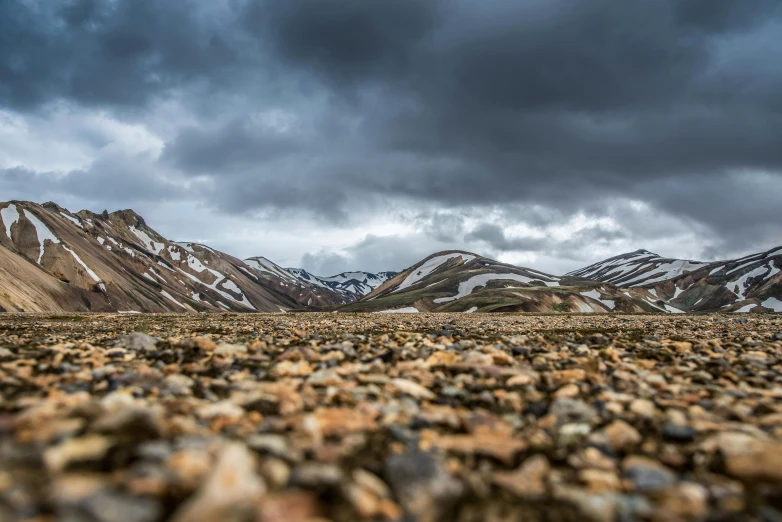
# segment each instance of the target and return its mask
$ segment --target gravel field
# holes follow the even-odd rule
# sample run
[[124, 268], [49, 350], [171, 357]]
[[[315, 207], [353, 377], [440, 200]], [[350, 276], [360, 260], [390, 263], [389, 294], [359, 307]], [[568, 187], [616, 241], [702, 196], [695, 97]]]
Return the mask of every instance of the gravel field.
[[782, 318], [778, 315], [640, 315], [322, 314], [100, 315], [0, 315], [0, 520], [118, 522], [350, 521], [354, 520], [483, 521], [782, 520]]

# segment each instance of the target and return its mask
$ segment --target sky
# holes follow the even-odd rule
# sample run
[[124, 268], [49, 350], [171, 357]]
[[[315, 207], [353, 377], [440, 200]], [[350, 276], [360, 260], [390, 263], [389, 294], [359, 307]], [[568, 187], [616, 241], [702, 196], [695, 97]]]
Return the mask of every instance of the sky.
[[557, 275], [614, 255], [643, 248], [668, 257], [708, 260], [734, 257], [782, 245], [782, 3], [778, 0], [443, 0], [176, 0], [5, 0], [0, 3], [0, 200], [54, 201], [72, 210], [133, 209], [166, 238], [202, 242], [242, 258], [258, 255], [325, 275], [348, 270], [402, 270], [437, 250], [461, 249]]

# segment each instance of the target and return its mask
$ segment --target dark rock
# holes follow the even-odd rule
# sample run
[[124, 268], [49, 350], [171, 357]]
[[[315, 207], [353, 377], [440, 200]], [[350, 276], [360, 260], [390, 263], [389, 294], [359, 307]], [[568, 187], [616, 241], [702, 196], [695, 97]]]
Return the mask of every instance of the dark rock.
[[414, 520], [438, 520], [444, 512], [448, 510], [456, 499], [461, 495], [463, 488], [460, 482], [448, 473], [442, 461], [432, 453], [427, 453], [415, 451], [393, 456], [387, 459], [385, 465], [385, 474], [390, 485], [401, 505], [410, 517]]
[[672, 423], [669, 422], [664, 425], [663, 432], [663, 437], [667, 440], [675, 442], [690, 442], [694, 440], [697, 432], [690, 426], [685, 426]]

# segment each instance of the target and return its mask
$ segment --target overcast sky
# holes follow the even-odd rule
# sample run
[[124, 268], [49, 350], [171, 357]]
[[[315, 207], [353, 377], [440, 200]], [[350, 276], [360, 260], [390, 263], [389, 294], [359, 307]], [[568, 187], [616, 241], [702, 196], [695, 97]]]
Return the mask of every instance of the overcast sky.
[[562, 273], [615, 254], [645, 248], [666, 256], [702, 259], [726, 258], [782, 245], [782, 2], [778, 0], [267, 0], [5, 0], [0, 3], [0, 199], [52, 200], [74, 211], [133, 208], [154, 228], [170, 239], [200, 241], [240, 257], [263, 255], [286, 266], [299, 266], [326, 275], [349, 269], [400, 270], [438, 250], [459, 248], [552, 273]]

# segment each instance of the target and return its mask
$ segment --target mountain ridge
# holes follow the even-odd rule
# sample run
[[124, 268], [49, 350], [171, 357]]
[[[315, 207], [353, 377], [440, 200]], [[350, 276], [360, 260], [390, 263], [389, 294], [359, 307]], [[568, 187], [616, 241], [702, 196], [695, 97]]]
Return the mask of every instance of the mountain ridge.
[[0, 204], [0, 311], [73, 311], [214, 312], [218, 311], [281, 312], [292, 310], [502, 312], [668, 312], [782, 312], [782, 246], [732, 260], [704, 262], [663, 257], [644, 249], [614, 256], [560, 276], [500, 262], [465, 250], [447, 250], [433, 253], [401, 272], [348, 271], [324, 278], [300, 268], [285, 268], [260, 255], [243, 260], [196, 242], [170, 241], [149, 226], [141, 215], [130, 209], [96, 213], [84, 209], [74, 213], [54, 202], [36, 203], [16, 200]]

